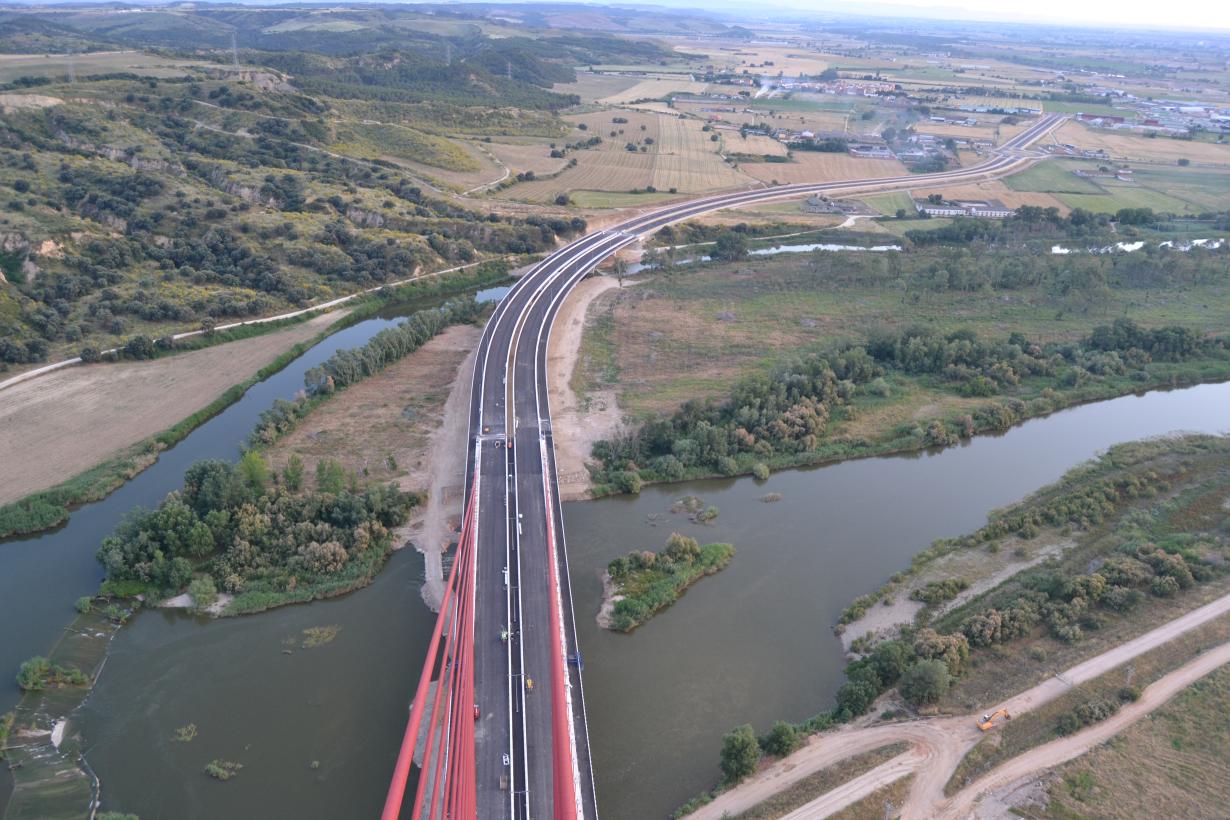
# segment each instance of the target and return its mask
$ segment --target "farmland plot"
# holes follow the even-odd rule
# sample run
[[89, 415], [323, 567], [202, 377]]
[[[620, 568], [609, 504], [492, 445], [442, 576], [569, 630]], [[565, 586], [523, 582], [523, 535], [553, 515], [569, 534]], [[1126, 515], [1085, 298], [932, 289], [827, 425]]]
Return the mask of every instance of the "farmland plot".
[[1193, 162], [1230, 165], [1230, 146], [1204, 142], [1179, 140], [1161, 136], [1154, 138], [1128, 132], [1093, 128], [1071, 121], [1062, 126], [1055, 134], [1059, 142], [1071, 144], [1081, 148], [1105, 150], [1111, 158], [1141, 161], [1165, 161], [1174, 163], [1182, 157]]
[[682, 192], [696, 192], [740, 186], [752, 181], [725, 163], [717, 152], [718, 143], [711, 141], [709, 133], [703, 132], [701, 124], [695, 121], [663, 116], [659, 122], [659, 135], [653, 168], [652, 185], [659, 190], [677, 189]]
[[896, 160], [856, 158], [844, 153], [835, 153], [796, 151], [791, 163], [747, 163], [740, 166], [741, 171], [760, 180], [767, 182], [775, 180], [781, 184], [818, 182], [899, 176], [907, 173], [905, 167]]

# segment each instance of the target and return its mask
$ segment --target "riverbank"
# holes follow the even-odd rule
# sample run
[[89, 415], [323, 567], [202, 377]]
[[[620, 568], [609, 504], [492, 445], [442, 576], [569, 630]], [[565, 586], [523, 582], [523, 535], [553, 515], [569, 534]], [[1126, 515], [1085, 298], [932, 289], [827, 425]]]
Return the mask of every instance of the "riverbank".
[[578, 390], [577, 374], [590, 366], [588, 353], [584, 346], [587, 315], [595, 301], [612, 289], [638, 283], [626, 281], [621, 284], [614, 276], [592, 276], [582, 280], [566, 297], [560, 307], [550, 333], [548, 348], [548, 387], [555, 441], [558, 485], [561, 501], [589, 498], [592, 482], [587, 466], [594, 444], [615, 434], [623, 422], [616, 393], [613, 389]]
[[400, 489], [424, 498], [407, 523], [394, 532], [395, 549], [411, 541], [425, 557], [428, 569], [422, 595], [430, 607], [437, 604], [442, 593], [442, 556], [460, 522], [465, 459], [466, 403], [469, 398], [469, 375], [482, 329], [474, 324], [453, 325], [377, 375], [358, 382], [313, 408], [299, 424], [265, 451], [275, 469], [283, 469], [292, 457], [299, 457], [305, 466], [305, 481], [314, 481], [316, 465], [323, 459], [332, 459], [370, 481], [395, 481]]
[[[917, 556], [911, 569], [896, 574], [888, 589], [858, 600], [861, 609], [908, 589], [927, 591], [927, 606], [901, 640], [878, 634], [855, 643], [865, 659], [850, 664], [833, 713], [808, 720], [804, 732], [844, 722], [851, 726], [815, 735], [801, 752], [724, 794], [696, 815], [701, 818], [748, 808], [807, 773], [819, 751], [850, 755], [855, 737], [879, 744], [904, 738], [930, 749], [918, 770], [927, 774], [910, 796], [909, 816], [932, 816], [949, 796], [981, 774], [1062, 732], [1056, 721], [1134, 683], [1141, 688], [1206, 649], [1222, 645], [1229, 633], [1230, 579], [1225, 569], [1226, 543], [1219, 535], [1230, 507], [1230, 482], [1225, 471], [1230, 455], [1230, 438], [1209, 436], [1189, 436], [1120, 445], [1014, 506], [993, 514], [988, 524], [970, 535], [942, 541]], [[963, 584], [915, 583], [919, 568], [934, 569], [955, 552], [994, 563], [999, 552], [1018, 542], [1045, 541], [1063, 530], [1070, 544], [1036, 569], [1023, 568], [965, 601], [955, 601]], [[974, 732], [974, 715], [1004, 706], [1014, 719], [993, 734]], [[938, 659], [942, 676], [934, 688], [919, 690], [912, 669]], [[938, 709], [942, 717], [901, 722], [897, 718], [933, 714]], [[1109, 671], [1136, 658], [1126, 677]], [[1191, 629], [1194, 642], [1178, 637]], [[960, 793], [967, 801], [977, 789]]]

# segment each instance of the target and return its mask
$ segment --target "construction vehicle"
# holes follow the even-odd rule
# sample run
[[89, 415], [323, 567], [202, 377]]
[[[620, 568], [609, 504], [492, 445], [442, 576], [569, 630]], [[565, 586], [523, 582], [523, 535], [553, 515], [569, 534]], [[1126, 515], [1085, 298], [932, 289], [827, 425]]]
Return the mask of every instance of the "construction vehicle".
[[981, 731], [985, 732], [995, 728], [996, 720], [1002, 717], [1005, 720], [1010, 720], [1011, 716], [1006, 708], [1002, 708], [990, 714], [984, 714], [981, 722], [977, 725]]

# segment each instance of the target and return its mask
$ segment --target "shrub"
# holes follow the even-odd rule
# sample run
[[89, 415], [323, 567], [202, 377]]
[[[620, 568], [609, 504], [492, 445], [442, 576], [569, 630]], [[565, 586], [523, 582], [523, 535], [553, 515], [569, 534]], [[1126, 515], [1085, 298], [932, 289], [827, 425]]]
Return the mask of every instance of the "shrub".
[[801, 742], [799, 735], [794, 726], [783, 721], [777, 721], [761, 745], [765, 753], [778, 757], [786, 757], [797, 749]]
[[217, 589], [211, 577], [204, 576], [193, 579], [188, 586], [188, 593], [191, 598], [196, 609], [204, 610], [217, 600]]
[[1180, 582], [1173, 577], [1169, 576], [1157, 576], [1153, 580], [1150, 586], [1150, 592], [1157, 597], [1172, 597], [1178, 593], [1180, 589]]
[[92, 608], [93, 598], [89, 596], [81, 596], [75, 603], [76, 611], [82, 614], [86, 614], [90, 612]]
[[770, 476], [770, 471], [767, 465], [763, 463], [758, 463], [754, 465], [752, 472], [754, 477], [758, 481], [766, 481]]

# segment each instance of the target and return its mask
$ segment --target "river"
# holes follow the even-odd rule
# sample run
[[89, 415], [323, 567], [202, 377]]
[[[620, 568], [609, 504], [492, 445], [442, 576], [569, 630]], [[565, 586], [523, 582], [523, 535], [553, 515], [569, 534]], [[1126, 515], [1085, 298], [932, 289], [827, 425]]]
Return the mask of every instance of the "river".
[[[983, 524], [987, 511], [1017, 500], [1114, 443], [1176, 431], [1222, 432], [1230, 427], [1230, 383], [1134, 396], [1075, 408], [937, 453], [870, 459], [776, 474], [763, 484], [744, 478], [650, 487], [637, 496], [567, 504], [565, 510], [599, 801], [605, 818], [659, 818], [716, 781], [720, 736], [733, 725], [750, 721], [761, 732], [777, 718], [797, 720], [829, 707], [841, 679], [842, 653], [830, 627], [849, 600], [876, 587], [936, 538], [961, 534]], [[372, 816], [379, 811], [432, 620], [417, 596], [424, 566], [418, 554], [403, 550], [371, 587], [345, 597], [241, 619], [209, 621], [178, 613], [143, 613], [115, 639], [110, 660], [83, 714], [88, 759], [102, 780], [104, 807], [137, 813], [144, 819], [238, 816], [320, 818]], [[739, 552], [728, 569], [699, 583], [679, 603], [630, 636], [603, 632], [593, 621], [602, 595], [598, 576], [608, 560], [633, 548], [660, 548], [671, 530], [735, 544]], [[714, 524], [697, 525], [667, 511], [684, 494], [696, 494], [722, 511]], [[315, 649], [301, 649], [302, 630], [326, 624], [341, 627], [334, 642]], [[245, 768], [231, 782], [218, 783], [202, 773], [213, 758], [239, 761]], [[172, 740], [176, 727], [196, 723], [200, 734], [189, 744]], [[775, 504], [757, 500], [768, 491], [782, 494]], [[72, 594], [57, 600], [64, 613]]]
[[[160, 455], [156, 463], [104, 499], [75, 510], [65, 525], [40, 535], [0, 541], [0, 624], [6, 624], [0, 636], [0, 714], [13, 707], [21, 695], [12, 680], [20, 663], [32, 655], [46, 655], [74, 614], [72, 607], [76, 598], [96, 592], [103, 575], [94, 555], [100, 541], [135, 506], [153, 507], [169, 492], [180, 487], [186, 467], [203, 458], [236, 459], [239, 446], [253, 428], [258, 416], [278, 398], [289, 399], [303, 387], [303, 372], [327, 359], [336, 350], [361, 345], [378, 331], [395, 324], [401, 316], [442, 303], [444, 297], [424, 297], [391, 304], [380, 314], [329, 336], [269, 378], [251, 387], [239, 400]], [[478, 298], [485, 301], [499, 300], [507, 290], [503, 286], [479, 291]], [[20, 629], [6, 628], [19, 623]]]

